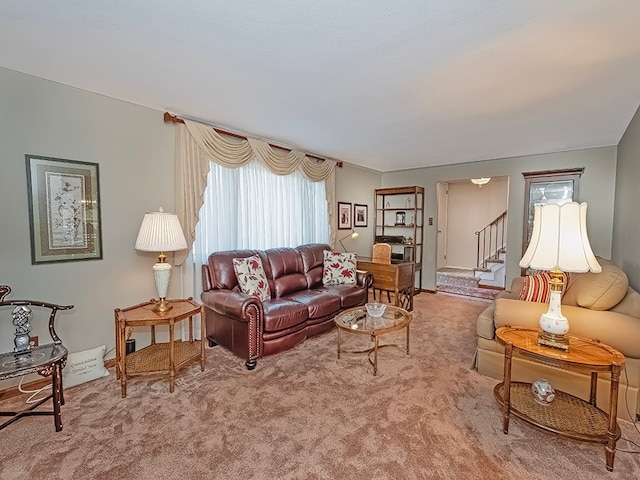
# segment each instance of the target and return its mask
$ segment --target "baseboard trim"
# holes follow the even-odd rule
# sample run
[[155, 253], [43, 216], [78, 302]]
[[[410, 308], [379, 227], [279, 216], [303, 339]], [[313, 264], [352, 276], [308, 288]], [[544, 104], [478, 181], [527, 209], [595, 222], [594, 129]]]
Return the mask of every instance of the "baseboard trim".
[[[51, 384], [50, 377], [43, 377], [45, 378], [38, 379], [22, 385], [23, 389], [33, 390], [37, 390], [47, 386]], [[23, 394], [20, 390], [17, 385], [6, 389], [0, 390], [0, 401], [6, 400]], [[104, 364], [107, 369], [114, 367], [116, 362], [114, 357], [105, 361]]]

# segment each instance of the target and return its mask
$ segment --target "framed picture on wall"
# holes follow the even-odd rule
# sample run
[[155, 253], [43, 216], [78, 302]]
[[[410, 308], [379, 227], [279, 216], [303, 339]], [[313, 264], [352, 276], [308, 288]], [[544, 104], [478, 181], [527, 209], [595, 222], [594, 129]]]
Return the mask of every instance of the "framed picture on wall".
[[360, 204], [354, 204], [354, 210], [353, 219], [354, 227], [367, 227], [368, 223], [368, 206]]
[[27, 186], [32, 264], [102, 259], [101, 226], [99, 188], [99, 164], [32, 155], [26, 154]]
[[351, 229], [352, 227], [351, 211], [352, 203], [338, 202], [338, 229]]

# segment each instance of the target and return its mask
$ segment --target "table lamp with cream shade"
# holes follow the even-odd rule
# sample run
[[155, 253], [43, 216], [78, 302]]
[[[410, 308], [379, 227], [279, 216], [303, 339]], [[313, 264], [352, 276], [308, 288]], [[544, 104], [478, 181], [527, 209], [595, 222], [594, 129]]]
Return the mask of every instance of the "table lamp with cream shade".
[[153, 267], [155, 283], [159, 299], [153, 308], [153, 312], [162, 313], [172, 309], [172, 305], [166, 300], [171, 270], [171, 265], [166, 262], [165, 252], [170, 252], [187, 249], [187, 243], [177, 215], [165, 212], [161, 206], [159, 211], [145, 213], [135, 245], [136, 251], [159, 252], [158, 262]]
[[536, 205], [534, 212], [534, 224], [530, 243], [519, 264], [523, 268], [551, 271], [549, 309], [540, 318], [540, 326], [542, 330], [538, 337], [538, 344], [568, 350], [569, 346], [567, 334], [569, 330], [569, 322], [561, 313], [561, 300], [563, 288], [563, 272], [582, 273], [589, 272], [600, 273], [602, 269], [591, 249], [587, 234], [586, 221], [587, 203], [568, 202], [561, 205], [557, 204]]

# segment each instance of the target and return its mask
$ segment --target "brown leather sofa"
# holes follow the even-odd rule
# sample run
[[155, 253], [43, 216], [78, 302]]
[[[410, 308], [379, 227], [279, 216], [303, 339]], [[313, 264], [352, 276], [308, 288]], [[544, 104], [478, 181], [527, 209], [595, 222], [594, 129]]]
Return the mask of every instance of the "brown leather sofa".
[[[323, 268], [323, 252], [332, 248], [325, 244], [310, 244], [292, 248], [278, 248], [266, 250], [238, 250], [213, 253], [202, 267], [203, 291], [201, 298], [205, 308], [206, 334], [210, 346], [219, 344], [244, 359], [247, 369], [252, 370], [256, 366], [258, 358], [280, 352], [298, 345], [307, 338], [332, 329], [335, 315], [345, 309], [365, 304], [373, 281], [372, 275], [358, 270], [356, 284], [324, 286], [322, 282]], [[259, 255], [269, 283], [271, 298], [264, 301], [240, 291], [233, 265], [233, 258], [245, 258], [255, 254]]]

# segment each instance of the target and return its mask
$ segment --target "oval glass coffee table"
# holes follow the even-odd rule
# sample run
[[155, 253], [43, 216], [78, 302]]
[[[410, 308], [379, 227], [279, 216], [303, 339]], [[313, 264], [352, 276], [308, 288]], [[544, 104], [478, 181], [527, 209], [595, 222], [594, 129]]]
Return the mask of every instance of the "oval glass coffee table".
[[[365, 306], [355, 307], [338, 314], [334, 319], [337, 329], [337, 355], [339, 359], [341, 353], [360, 354], [367, 354], [370, 362], [373, 367], [373, 374], [377, 376], [377, 367], [378, 349], [389, 346], [404, 347], [397, 344], [380, 344], [379, 339], [383, 335], [404, 329], [406, 330], [406, 343], [405, 347], [407, 355], [409, 354], [410, 336], [409, 326], [413, 316], [403, 308], [388, 305], [382, 317], [374, 318], [368, 315]], [[348, 332], [352, 334], [366, 335], [370, 337], [373, 344], [370, 348], [362, 350], [341, 350], [341, 332]]]

